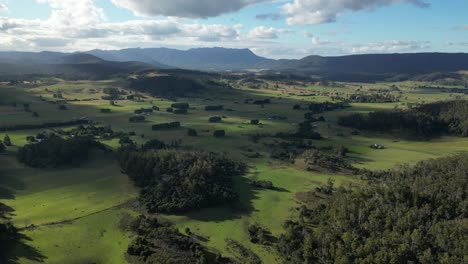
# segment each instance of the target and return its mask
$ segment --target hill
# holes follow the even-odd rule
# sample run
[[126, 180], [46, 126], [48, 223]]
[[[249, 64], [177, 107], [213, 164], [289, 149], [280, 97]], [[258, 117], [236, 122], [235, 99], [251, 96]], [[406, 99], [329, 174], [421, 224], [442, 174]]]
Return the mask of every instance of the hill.
[[153, 69], [156, 67], [140, 62], [124, 62], [106, 61], [90, 54], [78, 53], [71, 54], [63, 53], [43, 52], [39, 53], [21, 52], [2, 52], [0, 55], [0, 75], [2, 79], [22, 77], [26, 75], [41, 75], [54, 76], [69, 79], [104, 79], [119, 74], [125, 74], [149, 69]]
[[164, 48], [151, 48], [147, 49], [133, 48], [135, 49], [113, 50], [109, 51], [101, 50], [93, 50], [85, 53], [94, 55], [103, 59], [115, 61], [139, 61], [157, 66], [163, 68], [177, 68], [213, 71], [224, 70], [244, 70], [252, 68], [257, 68], [258, 64], [268, 65], [268, 62], [274, 63], [274, 61], [256, 55], [248, 49], [205, 48], [199, 48], [187, 50], [180, 50]]
[[468, 69], [468, 54], [464, 53], [416, 53], [412, 54], [378, 54], [356, 55], [333, 57], [309, 56], [297, 61], [284, 61], [272, 67], [278, 70], [306, 74], [315, 74], [338, 80], [351, 80], [360, 81], [364, 79], [370, 80], [375, 79], [383, 79], [393, 77], [396, 75], [406, 75], [410, 76], [438, 72], [453, 72], [461, 70]]

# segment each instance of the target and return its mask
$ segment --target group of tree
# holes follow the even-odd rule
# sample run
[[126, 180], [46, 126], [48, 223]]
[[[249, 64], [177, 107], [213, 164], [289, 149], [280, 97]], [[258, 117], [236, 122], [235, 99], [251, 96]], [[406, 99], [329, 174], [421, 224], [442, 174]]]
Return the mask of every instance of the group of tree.
[[87, 159], [89, 152], [93, 149], [106, 149], [101, 143], [97, 142], [91, 137], [81, 137], [77, 136], [69, 139], [65, 139], [55, 135], [51, 135], [37, 143], [28, 144], [18, 150], [17, 157], [18, 161], [32, 167], [44, 168], [47, 167], [56, 167], [70, 165], [77, 165]]
[[406, 110], [381, 111], [373, 112], [366, 114], [353, 114], [340, 117], [338, 121], [340, 125], [362, 130], [367, 130], [381, 132], [395, 132], [409, 137], [421, 139], [428, 139], [446, 133], [465, 137], [468, 136], [468, 100], [455, 100], [453, 101], [436, 102], [419, 106]]
[[182, 212], [200, 208], [224, 204], [237, 200], [237, 195], [233, 188], [233, 177], [244, 173], [245, 165], [218, 154], [195, 150], [168, 148], [157, 147], [150, 149], [144, 147], [138, 148], [133, 145], [120, 148], [118, 154], [118, 159], [122, 169], [133, 181], [135, 185], [142, 188], [140, 199], [150, 212], [163, 212], [167, 213]]
[[287, 262], [298, 263], [465, 263], [468, 244], [467, 208], [468, 182], [468, 155], [464, 154], [440, 159], [421, 162], [412, 167], [404, 166], [394, 170], [367, 173], [369, 184], [360, 188], [351, 190], [341, 187], [334, 189], [333, 193], [309, 208], [302, 207], [299, 220], [295, 222], [289, 220], [285, 225], [286, 233], [281, 236], [278, 248], [281, 254], [285, 257]]
[[126, 231], [133, 231], [138, 235], [129, 245], [127, 251], [127, 260], [131, 263], [152, 263], [157, 264], [176, 263], [187, 264], [198, 263], [202, 264], [229, 263], [229, 260], [211, 252], [201, 245], [192, 237], [190, 232], [183, 234], [176, 228], [169, 223], [160, 220], [154, 217], [140, 216], [130, 222]]

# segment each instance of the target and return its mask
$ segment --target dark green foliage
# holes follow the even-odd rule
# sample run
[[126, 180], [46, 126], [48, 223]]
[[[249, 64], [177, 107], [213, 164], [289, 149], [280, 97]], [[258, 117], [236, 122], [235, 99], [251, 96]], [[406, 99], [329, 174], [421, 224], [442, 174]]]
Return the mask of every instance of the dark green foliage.
[[156, 218], [149, 218], [141, 216], [136, 219], [130, 225], [133, 231], [137, 233], [137, 238], [132, 241], [127, 250], [128, 255], [131, 263], [148, 263], [159, 264], [176, 263], [185, 264], [200, 263], [213, 264], [221, 263], [216, 261], [214, 254], [210, 252], [204, 247], [195, 241], [192, 237], [181, 234], [177, 229], [170, 224], [159, 220]]
[[0, 140], [0, 153], [2, 153], [6, 151], [6, 147], [4, 143]]
[[173, 108], [180, 109], [187, 109], [189, 108], [189, 104], [187, 103], [174, 103], [170, 106]]
[[111, 109], [100, 109], [100, 112], [103, 113], [111, 113]]
[[148, 141], [142, 146], [142, 150], [144, 151], [151, 150], [159, 150], [168, 148], [170, 147], [163, 142], [156, 139]]
[[67, 106], [65, 105], [59, 105], [59, 110], [68, 110]]
[[51, 136], [38, 143], [26, 145], [18, 150], [17, 157], [20, 162], [32, 167], [44, 168], [47, 167], [56, 167], [64, 165], [75, 165], [79, 164], [88, 158], [88, 154], [92, 148], [97, 148], [104, 149], [103, 145], [95, 141], [89, 137], [75, 137], [67, 140], [57, 136]]
[[160, 111], [160, 108], [156, 106], [152, 106], [152, 109], [155, 111]]
[[3, 142], [6, 146], [12, 146], [12, 143], [10, 137], [7, 135], [5, 135]]
[[365, 103], [384, 103], [399, 102], [398, 98], [390, 94], [382, 94], [378, 93], [380, 94], [352, 94], [345, 100], [350, 102]]
[[[343, 169], [352, 169], [352, 167], [348, 161], [344, 159], [342, 153], [335, 153], [330, 151], [324, 150], [314, 149], [310, 149], [303, 152], [303, 157], [306, 162], [309, 166], [317, 166], [322, 168], [331, 170], [336, 171]], [[308, 169], [312, 169], [311, 167]]]
[[189, 129], [188, 128], [187, 135], [191, 137], [195, 137], [199, 135], [198, 134], [196, 130], [194, 129]]
[[250, 120], [250, 124], [253, 125], [259, 125], [260, 121], [257, 119], [255, 120]]
[[233, 189], [232, 177], [242, 174], [245, 169], [244, 165], [231, 160], [217, 154], [205, 152], [177, 149], [142, 151], [124, 148], [119, 151], [119, 162], [123, 171], [127, 173], [137, 186], [144, 187], [141, 194], [140, 199], [150, 212], [164, 212], [168, 213], [183, 212], [194, 209], [223, 204], [234, 200], [238, 197]]
[[181, 126], [180, 122], [172, 122], [168, 123], [156, 124], [152, 126], [152, 130], [161, 130], [168, 129], [179, 128]]
[[32, 125], [25, 124], [0, 127], [0, 131], [6, 131], [23, 130], [32, 129], [51, 128], [58, 127], [73, 126], [77, 125], [90, 124], [89, 120], [81, 119], [77, 119], [79, 120], [74, 120], [62, 122], [54, 122], [46, 123], [42, 124]]
[[300, 110], [301, 109], [301, 105], [297, 104], [296, 103], [293, 107], [293, 110]]
[[133, 112], [136, 114], [143, 114], [147, 113], [145, 114], [153, 113], [153, 109], [151, 108], [146, 109], [144, 108], [140, 108], [142, 109], [138, 109]]
[[39, 114], [37, 112], [33, 112], [33, 117], [39, 117]]
[[132, 123], [139, 122], [144, 122], [146, 119], [146, 117], [141, 115], [136, 115], [138, 116], [133, 116], [129, 118], [129, 122], [134, 122]]
[[182, 108], [177, 108], [172, 112], [175, 114], [186, 114], [188, 113], [188, 109]]
[[219, 111], [223, 110], [223, 105], [214, 105], [212, 106], [207, 106], [205, 107], [205, 111]]
[[113, 100], [111, 101], [118, 100], [123, 100], [125, 99], [124, 95], [128, 95], [126, 91], [115, 88], [104, 88], [103, 91], [106, 95], [101, 97], [104, 100]]
[[259, 105], [270, 104], [271, 102], [271, 100], [269, 99], [265, 99], [263, 100], [257, 100], [253, 101], [253, 104]]
[[167, 107], [166, 112], [170, 112], [169, 113], [174, 111], [173, 108], [168, 108]]
[[216, 130], [215, 132], [214, 130], [213, 136], [218, 138], [223, 137], [227, 136], [226, 135], [226, 132], [223, 130]]
[[294, 135], [294, 136], [303, 138], [308, 139], [320, 139], [322, 138], [320, 134], [318, 132], [314, 131], [315, 127], [310, 121], [306, 121], [301, 123], [300, 122], [298, 130]]
[[412, 167], [405, 166], [391, 171], [368, 173], [367, 178], [371, 180], [369, 186], [351, 191], [340, 187], [322, 202], [310, 209], [302, 208], [300, 222], [286, 222], [286, 234], [280, 237], [279, 251], [290, 263], [465, 263], [468, 246], [467, 206], [468, 184], [468, 154], [421, 162]]
[[266, 229], [255, 223], [249, 226], [248, 231], [250, 239], [251, 242], [255, 244], [270, 245], [273, 239], [273, 238], [270, 231]]
[[252, 181], [252, 185], [258, 188], [266, 189], [270, 189], [271, 190], [276, 189], [271, 181], [261, 180], [257, 180], [259, 181]]
[[236, 256], [236, 260], [240, 263], [251, 264], [261, 264], [262, 262], [259, 256], [249, 249], [245, 248], [243, 245], [236, 241], [231, 239], [226, 239], [227, 246], [229, 251], [230, 251]]
[[65, 130], [56, 130], [60, 135], [64, 136], [75, 137], [75, 136], [82, 137], [87, 137], [105, 139], [120, 138], [124, 136], [126, 136], [126, 134], [122, 132], [114, 132], [111, 128], [110, 126], [102, 126], [86, 125], [88, 126], [83, 125], [79, 125], [79, 126], [73, 129], [64, 131]]
[[168, 98], [185, 96], [199, 93], [204, 87], [196, 81], [188, 78], [168, 75], [169, 76], [147, 77], [135, 79], [131, 79], [129, 86], [132, 89], [144, 92], [148, 92], [155, 96]]
[[222, 118], [218, 116], [214, 116], [216, 117], [211, 117], [207, 120], [211, 123], [217, 123], [222, 122]]
[[456, 100], [458, 101], [439, 102], [423, 105], [419, 107], [403, 111], [386, 111], [372, 112], [366, 115], [360, 114], [353, 114], [339, 118], [338, 123], [341, 125], [357, 129], [384, 132], [397, 132], [412, 138], [427, 139], [446, 133], [462, 136], [468, 136], [468, 101], [464, 100]]
[[350, 107], [350, 105], [346, 103], [336, 103], [328, 102], [320, 103], [314, 102], [309, 104], [308, 108], [312, 113], [313, 114], [317, 114], [322, 113], [327, 111], [331, 111], [339, 109], [342, 109]]

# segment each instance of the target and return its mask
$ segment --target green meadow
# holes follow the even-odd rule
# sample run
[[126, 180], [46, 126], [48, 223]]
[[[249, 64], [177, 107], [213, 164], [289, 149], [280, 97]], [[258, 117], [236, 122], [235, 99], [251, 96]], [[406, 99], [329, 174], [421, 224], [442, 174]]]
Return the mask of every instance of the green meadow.
[[[235, 239], [259, 255], [265, 263], [277, 263], [280, 259], [272, 249], [250, 243], [247, 228], [255, 222], [271, 231], [275, 237], [283, 233], [283, 222], [295, 217], [301, 204], [296, 193], [309, 191], [333, 179], [337, 185], [351, 185], [360, 184], [359, 176], [305, 170], [299, 161], [293, 164], [272, 159], [265, 141], [253, 142], [250, 135], [295, 131], [299, 122], [303, 121], [305, 110], [293, 110], [294, 103], [306, 106], [308, 102], [331, 101], [334, 94], [367, 93], [394, 85], [399, 87], [400, 102], [390, 103], [354, 103], [351, 108], [324, 113], [326, 122], [318, 124], [317, 130], [325, 139], [311, 141], [314, 146], [346, 146], [351, 150], [350, 157], [355, 167], [376, 170], [388, 169], [403, 164], [413, 164], [418, 161], [456, 154], [468, 150], [468, 138], [443, 137], [427, 141], [412, 141], [390, 135], [363, 132], [352, 136], [352, 130], [338, 126], [335, 121], [339, 116], [352, 112], [366, 112], [385, 109], [406, 108], [408, 104], [446, 100], [467, 95], [448, 93], [436, 93], [417, 88], [426, 83], [412, 82], [365, 84], [342, 83], [337, 87], [314, 85], [275, 85], [272, 81], [269, 86], [255, 89], [230, 81], [234, 89], [211, 92], [196, 98], [178, 98], [178, 102], [190, 103], [189, 114], [178, 115], [164, 111], [175, 101], [146, 95], [142, 102], [120, 100], [114, 105], [100, 98], [104, 95], [103, 89], [111, 87], [124, 89], [119, 80], [66, 82], [61, 80], [54, 84], [20, 85], [16, 86], [0, 85], [0, 126], [65, 121], [85, 117], [101, 125], [110, 125], [114, 131], [136, 132], [132, 139], [141, 144], [150, 139], [157, 139], [167, 142], [179, 140], [185, 145], [220, 153], [244, 162], [249, 166], [249, 173], [234, 180], [239, 194], [243, 213], [228, 207], [209, 208], [182, 215], [162, 215], [182, 231], [188, 228], [202, 238], [201, 242], [209, 248], [228, 256], [225, 238]], [[14, 191], [14, 199], [1, 200], [14, 209], [13, 222], [31, 240], [27, 242], [45, 257], [44, 263], [126, 263], [124, 255], [133, 235], [119, 229], [119, 222], [123, 214], [133, 214], [138, 191], [120, 169], [112, 153], [93, 152], [88, 161], [79, 167], [38, 169], [29, 168], [17, 162], [15, 156], [17, 148], [27, 144], [26, 137], [44, 131], [53, 132], [57, 129], [0, 131], [0, 140], [8, 133], [14, 145], [5, 155], [0, 156], [0, 165], [5, 170], [0, 179], [0, 185]], [[161, 110], [146, 116], [146, 122], [131, 124], [128, 120], [136, 109], [158, 106]], [[151, 131], [151, 125], [168, 121], [180, 121], [183, 128], [167, 131]], [[249, 184], [250, 180], [270, 180], [279, 190], [267, 190], [255, 188]], [[270, 98], [273, 102], [264, 106], [243, 103], [245, 99], [263, 99]], [[55, 93], [60, 93], [67, 101], [67, 110], [59, 110]], [[204, 111], [205, 105], [224, 105], [224, 111]], [[214, 138], [212, 132], [221, 129], [226, 130], [226, 138]], [[197, 128], [199, 137], [187, 137], [187, 128]], [[114, 149], [119, 146], [118, 139], [101, 142]], [[223, 116], [222, 123], [208, 123], [208, 117]], [[246, 154], [249, 149], [259, 153], [259, 158], [249, 158]], [[384, 150], [370, 149], [371, 144], [383, 144]], [[250, 125], [252, 119], [260, 119], [261, 125]], [[285, 116], [285, 120], [272, 120], [271, 116]], [[28, 104], [32, 112], [24, 111], [22, 104]], [[111, 109], [111, 113], [100, 113], [103, 108]], [[25, 258], [20, 263], [36, 263]]]

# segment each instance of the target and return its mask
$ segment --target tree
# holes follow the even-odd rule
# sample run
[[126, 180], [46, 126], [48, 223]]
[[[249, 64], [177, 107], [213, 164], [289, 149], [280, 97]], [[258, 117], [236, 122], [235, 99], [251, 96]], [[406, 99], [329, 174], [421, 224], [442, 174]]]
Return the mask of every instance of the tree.
[[3, 142], [6, 146], [11, 146], [12, 144], [10, 137], [7, 135], [5, 135]]
[[2, 153], [6, 151], [6, 146], [4, 145], [2, 141], [0, 141], [0, 153]]

